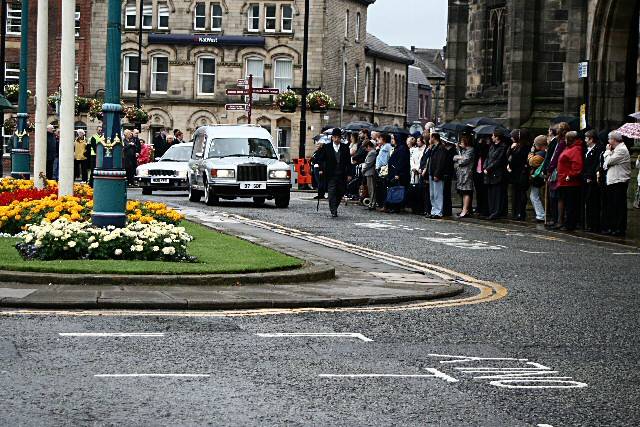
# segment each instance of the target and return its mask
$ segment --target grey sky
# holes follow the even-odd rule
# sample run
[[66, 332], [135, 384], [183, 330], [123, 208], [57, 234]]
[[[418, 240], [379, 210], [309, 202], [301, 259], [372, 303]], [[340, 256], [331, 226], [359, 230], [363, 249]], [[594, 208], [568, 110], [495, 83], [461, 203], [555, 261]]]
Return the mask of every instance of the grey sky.
[[368, 8], [368, 19], [367, 30], [388, 44], [409, 47], [413, 45], [417, 47], [428, 48], [442, 48], [446, 42], [447, 12], [447, 0], [378, 0]]

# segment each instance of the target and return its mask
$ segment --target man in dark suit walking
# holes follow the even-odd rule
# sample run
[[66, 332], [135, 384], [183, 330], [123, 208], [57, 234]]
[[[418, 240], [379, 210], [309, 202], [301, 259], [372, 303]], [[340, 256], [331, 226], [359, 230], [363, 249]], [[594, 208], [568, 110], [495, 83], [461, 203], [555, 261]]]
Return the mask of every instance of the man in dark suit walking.
[[325, 144], [321, 158], [320, 169], [320, 174], [324, 179], [327, 184], [329, 204], [332, 217], [337, 217], [337, 210], [346, 191], [347, 180], [350, 180], [349, 171], [351, 167], [351, 161], [349, 148], [346, 144], [342, 144], [342, 131], [338, 128], [334, 128], [331, 137], [333, 143]]

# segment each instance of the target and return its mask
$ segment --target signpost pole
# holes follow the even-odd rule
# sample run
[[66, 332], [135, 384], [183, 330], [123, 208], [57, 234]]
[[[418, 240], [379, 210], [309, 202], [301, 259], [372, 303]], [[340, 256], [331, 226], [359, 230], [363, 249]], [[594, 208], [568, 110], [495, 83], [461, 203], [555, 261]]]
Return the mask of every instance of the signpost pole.
[[248, 124], [251, 124], [252, 118], [252, 114], [253, 92], [253, 75], [251, 74], [249, 75], [248, 84], [248, 92], [249, 90], [248, 99], [248, 105], [247, 110], [248, 120]]

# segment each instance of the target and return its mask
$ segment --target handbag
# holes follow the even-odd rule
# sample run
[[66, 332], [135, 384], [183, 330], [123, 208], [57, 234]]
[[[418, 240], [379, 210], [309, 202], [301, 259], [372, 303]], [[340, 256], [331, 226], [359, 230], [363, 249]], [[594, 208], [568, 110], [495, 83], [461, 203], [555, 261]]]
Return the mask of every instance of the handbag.
[[388, 165], [385, 165], [380, 168], [378, 175], [380, 177], [386, 177], [388, 174], [389, 169]]
[[368, 185], [367, 187], [366, 183], [362, 183], [359, 188], [359, 195], [360, 199], [364, 199], [369, 197]]
[[387, 192], [386, 203], [394, 205], [402, 204], [404, 202], [406, 194], [406, 190], [404, 186], [394, 186], [388, 188]]
[[531, 176], [531, 184], [536, 187], [542, 187], [544, 184], [544, 177], [543, 164], [541, 164], [534, 172]]

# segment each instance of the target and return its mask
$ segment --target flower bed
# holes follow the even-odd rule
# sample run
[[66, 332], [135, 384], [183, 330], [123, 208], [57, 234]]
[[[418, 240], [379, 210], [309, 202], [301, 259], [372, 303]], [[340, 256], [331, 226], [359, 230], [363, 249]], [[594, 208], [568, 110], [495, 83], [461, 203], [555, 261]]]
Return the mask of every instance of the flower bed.
[[148, 224], [132, 223], [123, 228], [109, 227], [105, 229], [96, 227], [87, 222], [72, 222], [64, 217], [51, 223], [44, 221], [39, 225], [29, 225], [22, 237], [22, 242], [17, 243], [16, 247], [24, 259], [52, 260], [63, 259], [112, 259], [158, 261], [182, 261], [192, 262], [196, 259], [187, 255], [187, 243], [193, 239], [183, 228], [170, 224], [154, 221]]
[[[48, 180], [46, 189], [40, 190], [35, 189], [33, 181], [10, 178], [5, 178], [0, 181], [0, 206], [8, 205], [15, 200], [19, 201], [41, 199], [58, 192], [57, 182], [54, 180]], [[82, 198], [91, 199], [93, 196], [93, 190], [88, 184], [74, 184], [74, 196]]]

